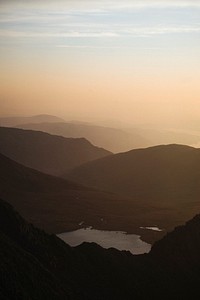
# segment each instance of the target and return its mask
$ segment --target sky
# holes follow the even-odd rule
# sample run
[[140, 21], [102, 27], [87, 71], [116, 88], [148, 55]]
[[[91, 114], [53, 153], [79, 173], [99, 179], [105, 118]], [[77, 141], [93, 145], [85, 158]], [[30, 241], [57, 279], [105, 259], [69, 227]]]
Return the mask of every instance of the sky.
[[57, 115], [69, 119], [92, 121], [118, 120], [128, 124], [156, 124], [160, 126], [188, 126], [200, 117], [200, 0], [162, 0], [135, 0], [130, 1], [106, 0], [84, 0], [62, 1], [46, 0], [36, 1], [0, 0], [0, 115], [29, 115], [45, 113]]

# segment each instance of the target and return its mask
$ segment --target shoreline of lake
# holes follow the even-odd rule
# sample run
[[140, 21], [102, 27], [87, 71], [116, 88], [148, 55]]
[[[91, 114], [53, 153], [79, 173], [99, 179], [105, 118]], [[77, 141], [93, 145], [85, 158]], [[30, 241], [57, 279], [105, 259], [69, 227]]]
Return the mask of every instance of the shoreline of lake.
[[98, 244], [104, 248], [115, 248], [121, 251], [124, 250], [129, 251], [133, 254], [138, 255], [136, 254], [141, 254], [148, 253], [151, 249], [151, 245], [141, 240], [139, 235], [133, 234], [128, 234], [122, 231], [106, 231], [94, 229], [90, 227], [82, 228], [74, 231], [62, 233], [57, 235], [61, 239], [68, 244], [73, 247], [77, 246], [84, 242], [93, 242]]

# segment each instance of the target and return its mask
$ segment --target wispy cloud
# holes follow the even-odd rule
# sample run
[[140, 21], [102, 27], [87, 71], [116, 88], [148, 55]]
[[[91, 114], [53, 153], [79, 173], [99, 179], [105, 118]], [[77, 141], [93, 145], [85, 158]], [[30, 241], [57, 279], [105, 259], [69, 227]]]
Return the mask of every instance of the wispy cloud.
[[117, 0], [58, 0], [47, 0], [49, 1], [41, 0], [30, 1], [24, 0], [19, 1], [13, 0], [2, 0], [0, 4], [1, 8], [4, 9], [15, 6], [16, 7], [29, 7], [33, 9], [35, 7], [42, 9], [50, 9], [61, 8], [65, 8], [69, 9], [73, 11], [84, 11], [90, 13], [102, 13], [108, 10], [112, 10], [136, 8], [161, 7], [200, 7], [200, 3], [199, 0], [133, 0], [123, 0], [125, 1]]
[[148, 27], [130, 28], [122, 29], [121, 32], [126, 34], [140, 36], [141, 36], [160, 35], [165, 34], [188, 33], [199, 33], [200, 31], [200, 26], [182, 26], [166, 27], [158, 26], [156, 27]]
[[130, 25], [120, 27], [119, 24], [117, 29], [113, 27], [109, 32], [109, 27], [107, 31], [90, 31], [90, 26], [86, 27], [86, 31], [82, 30], [83, 31], [64, 31], [62, 32], [58, 30], [57, 32], [47, 31], [40, 32], [34, 31], [28, 31], [6, 30], [0, 30], [0, 37], [9, 38], [54, 38], [58, 37], [69, 38], [84, 38], [118, 37], [123, 37], [127, 36], [138, 37], [142, 37], [156, 35], [172, 34], [183, 33], [200, 33], [200, 25], [196, 26], [184, 26], [164, 27], [160, 26], [154, 27], [135, 27]]
[[[172, 36], [180, 35], [199, 34], [200, 30], [199, 14], [200, 8], [200, 0], [173, 0], [130, 0], [121, 1], [117, 0], [91, 0], [79, 0], [57, 1], [53, 0], [45, 1], [10, 1], [0, 1], [0, 32], [1, 44], [8, 42], [21, 42], [25, 43], [27, 42], [37, 43], [37, 38], [41, 44], [48, 41], [56, 46], [58, 43], [67, 44], [69, 39], [77, 40], [84, 48], [86, 39], [90, 39], [91, 43], [97, 39], [101, 42], [104, 38], [119, 43], [124, 38], [130, 42], [134, 39], [155, 37], [171, 35]], [[177, 9], [171, 11], [171, 7], [180, 7]], [[184, 8], [189, 6], [194, 8], [188, 10]]]
[[117, 33], [113, 32], [54, 32], [56, 33], [50, 32], [27, 32], [3, 30], [0, 30], [0, 37], [19, 38], [37, 38], [43, 37], [41, 38], [56, 37], [66, 37], [73, 38], [94, 37], [117, 37], [118, 35]]
[[140, 50], [159, 50], [162, 48], [160, 47], [140, 47], [128, 46], [124, 46], [122, 45], [118, 46], [104, 45], [106, 46], [99, 45], [95, 46], [93, 45], [75, 45], [59, 44], [61, 45], [56, 45], [56, 48], [62, 48], [83, 49], [125, 49]]

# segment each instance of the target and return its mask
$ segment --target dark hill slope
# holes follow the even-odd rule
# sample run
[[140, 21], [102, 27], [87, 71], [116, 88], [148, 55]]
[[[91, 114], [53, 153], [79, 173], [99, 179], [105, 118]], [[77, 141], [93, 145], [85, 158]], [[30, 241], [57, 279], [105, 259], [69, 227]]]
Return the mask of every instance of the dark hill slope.
[[[114, 249], [106, 250], [94, 244], [84, 244], [75, 248], [70, 247], [56, 237], [48, 234], [27, 223], [6, 203], [0, 200], [0, 267], [0, 294], [3, 299], [18, 299], [22, 300], [29, 299], [78, 299], [82, 300], [101, 299], [126, 299], [149, 300], [164, 299], [198, 299], [200, 295], [199, 285], [200, 281], [200, 260], [198, 251], [200, 243], [200, 220], [199, 216], [174, 232], [168, 234], [167, 239], [156, 243], [155, 248], [147, 255], [134, 256], [127, 252], [120, 252]], [[191, 251], [185, 242], [189, 242]]]
[[137, 207], [143, 207], [143, 213], [144, 223], [147, 216], [151, 225], [157, 225], [168, 230], [184, 222], [200, 211], [200, 150], [191, 147], [178, 145], [169, 145], [167, 146], [160, 146], [144, 149], [133, 150], [129, 152], [118, 154], [82, 165], [74, 170], [66, 177], [82, 184], [104, 190], [131, 197], [133, 205], [137, 205]]
[[[79, 223], [85, 222], [82, 226], [92, 226], [99, 229], [116, 230], [123, 230], [131, 232], [138, 232], [141, 223], [144, 222], [143, 211], [143, 207], [138, 210], [137, 206], [132, 204], [132, 200], [126, 197], [119, 197], [111, 193], [103, 192], [89, 188], [84, 187], [69, 181], [60, 178], [47, 175], [21, 165], [0, 154], [0, 197], [7, 199], [27, 220], [51, 233], [59, 233], [80, 228]], [[159, 239], [160, 233], [152, 235], [148, 233], [148, 237], [152, 240]], [[150, 221], [148, 216], [146, 221], [148, 226]], [[147, 236], [145, 232], [142, 236]]]
[[52, 175], [61, 175], [62, 173], [88, 161], [103, 157], [112, 154], [108, 151], [94, 146], [85, 139], [74, 139], [70, 138], [68, 139], [63, 137], [51, 135], [46, 133], [19, 129], [14, 128], [0, 127], [0, 152], [14, 160], [27, 166]]
[[[29, 223], [25, 222], [23, 218], [7, 203], [1, 200], [0, 201], [0, 283], [0, 290], [5, 299], [33, 299], [37, 300], [50, 299], [77, 299], [66, 281], [65, 287], [61, 283], [59, 279], [51, 271], [51, 266], [55, 265], [56, 257], [52, 255], [52, 250], [55, 243], [56, 237], [49, 236]], [[65, 248], [67, 253], [68, 248], [66, 244]], [[58, 244], [58, 251], [59, 249], [59, 242]]]
[[71, 172], [68, 177], [80, 183], [117, 193], [120, 193], [135, 197], [154, 199], [161, 201], [164, 199], [194, 196], [199, 195], [200, 189], [200, 150], [188, 146], [176, 145], [168, 145], [166, 146], [158, 146], [145, 149], [140, 149], [118, 154], [82, 165]]
[[122, 129], [112, 128], [100, 126], [89, 124], [80, 124], [63, 122], [51, 123], [44, 122], [39, 124], [26, 124], [18, 125], [15, 127], [26, 129], [38, 130], [49, 133], [59, 135], [66, 137], [70, 137], [77, 138], [83, 137], [89, 140], [93, 144], [97, 146], [102, 147], [116, 153], [118, 152], [127, 151], [134, 148], [149, 146], [149, 142], [144, 138], [137, 133], [138, 132], [133, 132], [129, 133]]
[[187, 222], [185, 226], [181, 226], [177, 227], [171, 232], [164, 236], [164, 238], [158, 242], [154, 244], [151, 250], [151, 256], [157, 259], [164, 260], [164, 259], [169, 263], [177, 265], [184, 265], [188, 267], [189, 264], [195, 268], [199, 266], [200, 254], [199, 256], [200, 250], [200, 215], [196, 215], [193, 219]]

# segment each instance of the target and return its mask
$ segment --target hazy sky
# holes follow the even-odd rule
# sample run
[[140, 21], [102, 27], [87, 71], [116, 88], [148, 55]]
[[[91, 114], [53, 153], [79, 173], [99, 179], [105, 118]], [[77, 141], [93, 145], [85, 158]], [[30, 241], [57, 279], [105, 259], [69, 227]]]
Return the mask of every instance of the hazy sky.
[[122, 1], [96, 0], [88, 1], [82, 0], [64, 1], [36, 1], [0, 0], [0, 113], [5, 115], [16, 114], [20, 115], [45, 113], [54, 114], [72, 119], [117, 119], [131, 123], [182, 124], [199, 119], [200, 113], [200, 1], [194, 0], [183, 1], [169, 0], [164, 1], [142, 0]]

